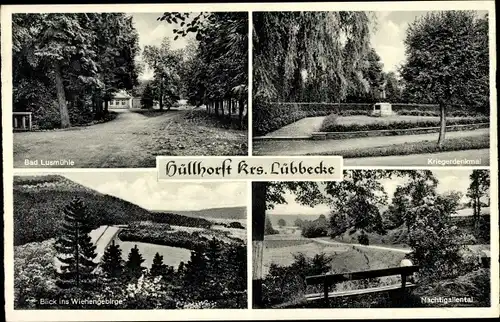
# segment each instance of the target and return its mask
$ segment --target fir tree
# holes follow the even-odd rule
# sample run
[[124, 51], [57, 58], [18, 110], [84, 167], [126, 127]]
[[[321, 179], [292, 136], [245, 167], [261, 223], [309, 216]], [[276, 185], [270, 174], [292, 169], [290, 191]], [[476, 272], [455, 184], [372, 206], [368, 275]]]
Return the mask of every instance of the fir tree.
[[111, 245], [107, 248], [103, 255], [102, 259], [102, 263], [101, 265], [104, 272], [108, 277], [113, 278], [119, 278], [123, 271], [122, 250], [118, 244], [115, 244], [115, 241], [113, 240]]
[[79, 288], [87, 286], [92, 282], [92, 278], [93, 272], [97, 265], [94, 261], [96, 254], [96, 247], [92, 242], [89, 234], [91, 230], [89, 215], [87, 209], [83, 203], [79, 198], [74, 198], [64, 209], [64, 222], [61, 228], [62, 235], [58, 239], [54, 247], [58, 253], [57, 258], [61, 263], [60, 270], [58, 273], [58, 285], [63, 288], [79, 287]]
[[162, 256], [157, 252], [154, 257], [152, 265], [150, 270], [150, 274], [153, 276], [161, 276], [166, 274], [166, 266], [163, 262], [163, 256]]
[[144, 269], [145, 269], [142, 265], [142, 264], [145, 260], [144, 259], [140, 253], [138, 248], [136, 244], [130, 251], [128, 255], [128, 259], [126, 263], [127, 273], [130, 278], [137, 278], [141, 277]]

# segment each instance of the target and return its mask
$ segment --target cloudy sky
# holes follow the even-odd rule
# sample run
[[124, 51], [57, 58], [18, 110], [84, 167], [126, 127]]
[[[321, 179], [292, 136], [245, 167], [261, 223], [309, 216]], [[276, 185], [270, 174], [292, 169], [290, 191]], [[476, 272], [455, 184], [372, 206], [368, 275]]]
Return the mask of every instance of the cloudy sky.
[[[164, 12], [157, 12], [155, 13], [132, 13], [134, 24], [139, 34], [139, 45], [141, 49], [141, 54], [145, 45], [159, 45], [165, 37], [170, 38], [171, 39], [172, 49], [177, 49], [184, 48], [187, 44], [188, 39], [193, 37], [193, 34], [189, 34], [185, 37], [180, 37], [174, 41], [175, 35], [172, 30], [179, 27], [174, 24], [170, 24], [165, 21], [158, 21], [157, 18], [162, 16]], [[151, 79], [153, 76], [153, 72], [147, 67], [139, 78], [142, 79]], [[140, 56], [137, 59], [142, 62], [142, 57]]]
[[[64, 177], [101, 193], [111, 195], [133, 203], [149, 210], [198, 210], [210, 208], [242, 206], [247, 206], [247, 186], [245, 182], [199, 183], [157, 182], [157, 173], [153, 171], [143, 172], [134, 171], [134, 172], [82, 172], [60, 173]], [[48, 173], [38, 175], [48, 175]]]
[[[439, 181], [437, 189], [438, 193], [443, 193], [449, 191], [458, 191], [465, 194], [469, 185], [469, 176], [473, 170], [461, 169], [455, 170], [436, 170], [432, 172]], [[299, 204], [294, 200], [295, 196], [288, 192], [284, 197], [288, 204], [275, 205], [275, 209], [267, 211], [270, 214], [298, 214], [318, 216], [320, 214], [329, 214], [329, 207], [326, 205], [319, 205], [313, 208]], [[393, 179], [381, 181], [389, 197], [389, 202], [392, 197], [398, 185], [404, 183], [404, 180], [400, 178], [391, 178]]]
[[[377, 27], [374, 34], [371, 39], [372, 45], [381, 58], [381, 60], [384, 64], [384, 71], [387, 72], [392, 71], [396, 72], [398, 68], [405, 60], [405, 50], [403, 42], [408, 25], [414, 21], [415, 19], [424, 15], [430, 11], [376, 11], [377, 21]], [[487, 12], [478, 11], [478, 15], [483, 15]]]

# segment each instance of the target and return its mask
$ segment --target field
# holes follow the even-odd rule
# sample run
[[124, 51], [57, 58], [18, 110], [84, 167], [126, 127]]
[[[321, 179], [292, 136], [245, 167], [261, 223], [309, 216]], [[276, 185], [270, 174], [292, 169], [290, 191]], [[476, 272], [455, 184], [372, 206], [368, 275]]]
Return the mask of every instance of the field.
[[177, 268], [182, 260], [186, 264], [190, 258], [191, 251], [187, 249], [175, 247], [138, 242], [127, 242], [121, 241], [117, 238], [116, 243], [122, 248], [122, 258], [126, 261], [129, 253], [132, 248], [136, 245], [138, 246], [140, 252], [145, 260], [143, 265], [149, 268], [151, 267], [153, 259], [157, 251], [163, 257], [164, 264]]
[[296, 239], [291, 236], [280, 235], [265, 236], [264, 245], [263, 268], [264, 274], [268, 273], [271, 263], [283, 266], [288, 266], [292, 264], [294, 260], [294, 254], [301, 253], [309, 257], [311, 257], [322, 252], [333, 257], [331, 264], [331, 271], [336, 273], [383, 268], [398, 266], [405, 254], [401, 252], [393, 252], [385, 250], [373, 249], [362, 247], [353, 246], [341, 243], [324, 244], [299, 236]]

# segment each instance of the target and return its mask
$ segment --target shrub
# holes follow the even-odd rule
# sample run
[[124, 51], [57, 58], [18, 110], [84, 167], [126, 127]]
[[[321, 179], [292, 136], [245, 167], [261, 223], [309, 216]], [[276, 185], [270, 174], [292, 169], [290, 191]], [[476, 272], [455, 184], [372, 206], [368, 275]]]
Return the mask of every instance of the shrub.
[[367, 235], [363, 232], [361, 233], [363, 234], [361, 234], [357, 237], [359, 244], [365, 245], [369, 245], [369, 239]]
[[231, 228], [241, 229], [245, 229], [245, 227], [239, 222], [233, 222], [229, 223], [228, 227]]
[[[440, 120], [430, 120], [406, 121], [401, 121], [386, 123], [385, 122], [364, 124], [354, 124], [344, 125], [335, 123], [336, 116], [330, 116], [325, 118], [321, 127], [321, 131], [326, 132], [354, 132], [359, 131], [382, 130], [396, 130], [420, 128], [433, 127], [438, 127], [440, 124]], [[466, 118], [451, 119], [446, 121], [446, 126], [457, 125], [461, 125], [483, 123], [489, 123], [489, 117], [468, 117]]]
[[275, 104], [263, 102], [259, 100], [255, 100], [253, 103], [253, 132], [255, 136], [260, 136], [276, 130], [284, 126], [306, 117], [307, 117], [307, 113], [299, 109], [298, 105], [293, 103]]

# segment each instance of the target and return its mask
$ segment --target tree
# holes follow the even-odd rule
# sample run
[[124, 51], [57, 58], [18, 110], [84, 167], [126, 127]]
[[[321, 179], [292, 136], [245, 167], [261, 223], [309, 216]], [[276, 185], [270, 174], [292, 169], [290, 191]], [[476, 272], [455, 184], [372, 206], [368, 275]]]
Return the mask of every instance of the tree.
[[179, 66], [181, 60], [180, 53], [175, 51], [171, 48], [171, 44], [169, 38], [164, 38], [161, 43], [160, 46], [146, 45], [142, 54], [145, 62], [154, 71], [154, 82], [158, 91], [157, 94], [160, 110], [163, 110], [164, 103], [167, 102], [169, 110], [174, 99], [178, 96], [177, 91], [177, 83], [179, 82], [180, 78], [178, 74]]
[[444, 11], [429, 13], [422, 17], [417, 19], [408, 27], [404, 41], [406, 49], [406, 63], [402, 66], [401, 74], [406, 83], [406, 88], [414, 99], [439, 104], [440, 110], [440, 131], [437, 146], [442, 147], [445, 141], [446, 119], [447, 106], [460, 105], [471, 106], [478, 110], [484, 110], [489, 98], [487, 89], [489, 73], [484, 64], [484, 59], [488, 60], [488, 39], [485, 19], [478, 19], [474, 12], [462, 11]]
[[490, 181], [489, 174], [489, 170], [473, 170], [469, 177], [471, 181], [466, 194], [471, 200], [473, 210], [473, 214], [474, 226], [477, 235], [479, 235], [480, 231], [481, 213], [481, 207], [482, 199], [489, 196]]
[[304, 222], [302, 219], [298, 218], [294, 221], [294, 225], [300, 228], [301, 228]]
[[408, 236], [411, 236], [411, 229], [416, 218], [415, 207], [422, 205], [427, 197], [436, 197], [437, 195], [436, 190], [438, 182], [431, 173], [424, 173], [421, 175], [412, 177], [404, 184], [397, 187], [388, 210], [389, 218], [393, 225], [397, 227], [403, 225], [407, 226]]
[[278, 221], [278, 226], [282, 227], [281, 228], [286, 226], [286, 221], [282, 218], [281, 217]]
[[409, 244], [413, 251], [412, 256], [415, 264], [421, 266], [421, 275], [434, 281], [446, 278], [455, 277], [459, 271], [462, 264], [462, 256], [460, 253], [468, 242], [458, 229], [451, 222], [450, 209], [446, 209], [435, 196], [429, 196], [424, 198], [420, 204], [412, 209], [415, 213], [415, 218], [410, 235]]
[[152, 87], [149, 82], [144, 89], [143, 93], [142, 94], [140, 103], [142, 108], [149, 109], [153, 107], [154, 103], [154, 95]]
[[401, 102], [402, 100], [402, 92], [403, 88], [402, 87], [401, 80], [397, 77], [395, 73], [391, 71], [385, 74], [386, 86], [385, 86], [387, 101], [395, 103], [396, 102]]
[[56, 240], [55, 248], [58, 253], [57, 258], [62, 264], [58, 273], [58, 285], [63, 288], [68, 288], [75, 287], [79, 288], [91, 285], [93, 278], [93, 272], [97, 265], [94, 261], [97, 255], [95, 251], [96, 247], [92, 242], [89, 234], [91, 230], [91, 219], [86, 207], [80, 199], [74, 198], [64, 209], [64, 221], [61, 227], [61, 236]]
[[265, 224], [264, 233], [265, 235], [269, 235], [278, 234], [278, 233], [279, 232], [274, 229], [270, 220], [269, 217], [266, 216], [265, 220]]
[[167, 267], [166, 266], [163, 262], [163, 256], [161, 255], [157, 252], [154, 256], [152, 265], [150, 269], [150, 274], [153, 276], [163, 276], [166, 272]]
[[101, 262], [102, 262], [101, 266], [104, 272], [108, 277], [112, 278], [116, 278], [120, 277], [123, 271], [123, 266], [122, 251], [119, 245], [113, 240], [111, 245], [106, 249], [103, 255]]
[[136, 279], [141, 277], [145, 268], [141, 264], [145, 261], [136, 244], [134, 246], [130, 251], [128, 255], [128, 259], [125, 265], [127, 272], [128, 277], [132, 279]]
[[370, 15], [365, 12], [342, 11], [336, 12], [264, 12], [254, 13], [253, 20], [254, 88], [254, 100], [295, 102], [294, 101], [323, 101], [337, 102], [345, 98], [348, 93], [355, 87], [365, 86], [362, 81], [363, 77], [360, 66], [369, 49], [369, 39]]

